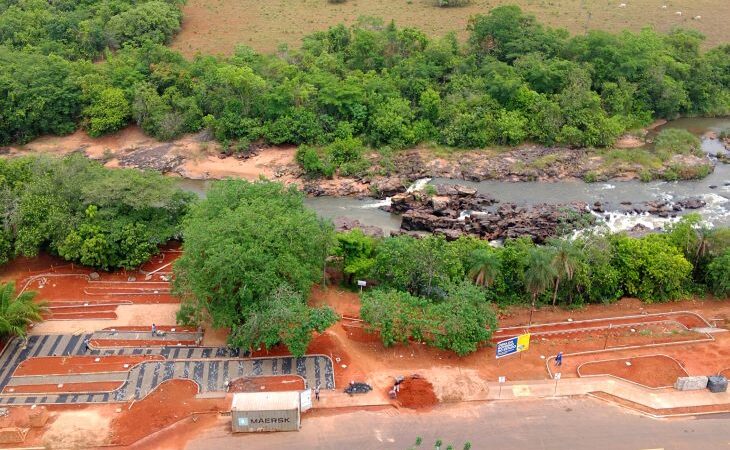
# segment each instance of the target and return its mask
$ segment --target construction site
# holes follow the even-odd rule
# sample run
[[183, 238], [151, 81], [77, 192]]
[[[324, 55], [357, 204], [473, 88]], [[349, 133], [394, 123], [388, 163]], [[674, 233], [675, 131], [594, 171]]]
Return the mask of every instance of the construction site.
[[[504, 309], [499, 316], [500, 328], [480, 350], [464, 358], [417, 341], [385, 348], [376, 332], [370, 331], [360, 318], [359, 293], [331, 286], [312, 289], [311, 306], [330, 305], [342, 319], [312, 340], [304, 357], [292, 357], [284, 346], [245, 352], [227, 345], [227, 330], [175, 325], [179, 301], [171, 292], [172, 263], [181, 251], [171, 245], [137, 271], [98, 272], [44, 256], [31, 259], [20, 258], [2, 269], [0, 281], [14, 281], [18, 291], [33, 290], [49, 306], [43, 321], [31, 328], [27, 340], [16, 338], [2, 342], [0, 357], [0, 447], [5, 448], [184, 448], [188, 440], [211, 429], [235, 431], [242, 443], [251, 438], [250, 432], [306, 429], [309, 418], [367, 410], [401, 415], [422, 414], [466, 402], [505, 404], [517, 399], [585, 396], [653, 418], [694, 416], [730, 412], [730, 393], [708, 389], [708, 377], [730, 375], [730, 300], [696, 300], [650, 305], [628, 297], [612, 305], [592, 305], [576, 311], [547, 307], [531, 312], [527, 307]], [[502, 358], [495, 358], [495, 344], [529, 333], [529, 348]]]

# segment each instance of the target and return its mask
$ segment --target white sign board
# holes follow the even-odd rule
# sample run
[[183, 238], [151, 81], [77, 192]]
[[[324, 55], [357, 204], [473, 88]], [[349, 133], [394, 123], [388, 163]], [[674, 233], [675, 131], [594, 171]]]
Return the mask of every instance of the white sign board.
[[506, 382], [506, 378], [505, 376], [502, 376], [498, 377], [498, 382], [500, 383], [504, 383]]
[[361, 287], [365, 287], [367, 284], [367, 282], [363, 280], [358, 280], [357, 283], [358, 286]]
[[305, 412], [312, 408], [312, 389], [307, 389], [300, 392], [300, 411]]
[[561, 378], [561, 374], [560, 372], [556, 372], [554, 375], [554, 379], [556, 380], [560, 380]]

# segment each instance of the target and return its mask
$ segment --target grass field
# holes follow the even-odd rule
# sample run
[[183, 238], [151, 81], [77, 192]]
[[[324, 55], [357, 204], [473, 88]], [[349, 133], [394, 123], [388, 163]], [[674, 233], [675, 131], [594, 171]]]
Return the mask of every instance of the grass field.
[[439, 36], [454, 30], [463, 38], [469, 17], [475, 14], [484, 13], [501, 4], [514, 3], [533, 14], [542, 22], [552, 26], [565, 27], [573, 33], [583, 33], [587, 27], [615, 31], [623, 29], [637, 30], [648, 25], [664, 32], [678, 26], [697, 29], [708, 37], [707, 46], [730, 42], [730, 28], [726, 25], [730, 17], [730, 0], [514, 0], [507, 2], [496, 0], [473, 0], [470, 6], [459, 8], [439, 8], [432, 6], [432, 0], [350, 0], [342, 4], [330, 4], [324, 0], [188, 0], [184, 10], [183, 28], [172, 46], [189, 56], [197, 53], [230, 53], [237, 44], [244, 44], [262, 52], [273, 52], [281, 42], [297, 47], [303, 36], [342, 22], [351, 24], [361, 15], [380, 17], [388, 21], [393, 18], [399, 26], [417, 26], [433, 36]]

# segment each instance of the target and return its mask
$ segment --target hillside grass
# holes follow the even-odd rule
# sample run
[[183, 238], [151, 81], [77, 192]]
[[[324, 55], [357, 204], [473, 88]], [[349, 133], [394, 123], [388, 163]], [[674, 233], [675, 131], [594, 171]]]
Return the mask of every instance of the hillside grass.
[[[415, 26], [434, 36], [441, 36], [453, 30], [463, 40], [466, 36], [466, 28], [470, 16], [487, 12], [492, 8], [505, 4], [517, 4], [526, 12], [534, 14], [540, 22], [550, 26], [567, 28], [571, 33], [584, 33], [587, 27], [615, 32], [622, 29], [637, 30], [649, 25], [662, 32], [677, 27], [697, 29], [707, 36], [706, 47], [730, 42], [730, 29], [727, 25], [727, 19], [730, 15], [730, 1], [726, 0], [614, 0], [473, 0], [470, 6], [454, 8], [435, 8], [431, 0], [349, 0], [344, 3], [332, 4], [325, 0], [188, 0], [185, 7], [182, 30], [173, 43], [173, 47], [190, 57], [198, 52], [205, 54], [230, 54], [236, 45], [243, 44], [262, 52], [274, 52], [282, 42], [293, 48], [299, 46], [303, 37], [311, 33], [339, 23], [353, 24], [359, 16], [382, 17], [386, 23], [392, 19], [400, 26]], [[694, 16], [701, 16], [701, 20], [693, 20]], [[626, 7], [618, 7], [622, 3], [626, 3]]]

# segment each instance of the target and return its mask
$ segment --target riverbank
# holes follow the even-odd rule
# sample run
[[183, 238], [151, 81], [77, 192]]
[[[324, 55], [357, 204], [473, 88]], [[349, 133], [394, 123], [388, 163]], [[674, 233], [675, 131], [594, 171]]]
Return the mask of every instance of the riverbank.
[[[715, 161], [695, 155], [675, 155], [664, 161], [656, 157], [647, 146], [646, 132], [639, 136], [628, 136], [621, 140], [615, 149], [577, 149], [526, 144], [516, 147], [465, 150], [431, 146], [424, 146], [395, 153], [392, 157], [373, 152], [369, 153], [370, 168], [360, 176], [329, 179], [307, 179], [295, 160], [296, 147], [291, 146], [261, 147], [244, 154], [226, 156], [219, 145], [205, 132], [185, 136], [175, 141], [161, 142], [145, 135], [134, 125], [119, 132], [99, 138], [90, 138], [83, 130], [64, 137], [50, 136], [37, 139], [23, 146], [7, 147], [1, 153], [11, 156], [33, 153], [64, 154], [81, 151], [89, 158], [101, 161], [108, 167], [129, 167], [154, 170], [184, 178], [200, 180], [231, 178], [257, 179], [263, 177], [297, 185], [311, 196], [370, 196], [382, 198], [404, 191], [412, 181], [423, 178], [444, 178], [469, 181], [552, 182], [565, 180], [608, 181], [667, 179], [700, 179], [713, 171]], [[705, 138], [715, 147], [723, 145], [715, 135]]]

